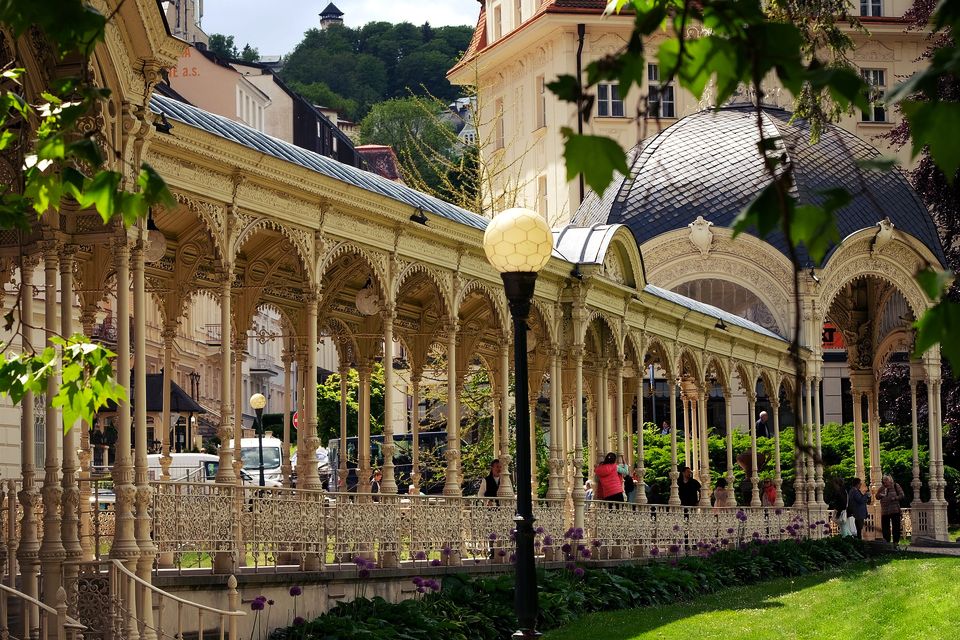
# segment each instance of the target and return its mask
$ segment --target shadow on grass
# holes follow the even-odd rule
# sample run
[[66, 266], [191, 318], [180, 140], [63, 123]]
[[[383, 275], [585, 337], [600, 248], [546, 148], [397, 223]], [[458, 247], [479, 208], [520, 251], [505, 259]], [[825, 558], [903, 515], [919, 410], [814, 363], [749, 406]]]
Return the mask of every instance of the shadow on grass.
[[786, 606], [776, 600], [784, 596], [813, 587], [832, 580], [853, 581], [893, 560], [900, 562], [921, 561], [925, 558], [907, 558], [891, 556], [877, 558], [852, 564], [839, 569], [822, 571], [801, 576], [776, 578], [752, 585], [721, 590], [697, 599], [635, 609], [601, 612], [591, 614], [560, 629], [553, 630], [546, 635], [546, 640], [564, 640], [568, 638], [589, 638], [593, 640], [633, 640], [641, 634], [652, 632], [661, 627], [695, 616], [723, 611], [770, 610], [780, 609]]

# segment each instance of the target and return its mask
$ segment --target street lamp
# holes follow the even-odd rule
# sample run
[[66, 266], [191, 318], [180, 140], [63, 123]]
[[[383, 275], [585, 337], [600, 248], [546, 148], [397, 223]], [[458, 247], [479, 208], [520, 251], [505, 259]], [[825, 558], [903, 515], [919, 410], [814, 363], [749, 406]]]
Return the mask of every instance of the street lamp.
[[256, 429], [258, 437], [259, 471], [259, 486], [265, 487], [265, 475], [263, 453], [263, 425], [262, 418], [263, 410], [267, 402], [266, 398], [263, 394], [257, 393], [250, 396], [249, 403], [252, 409], [254, 409], [256, 417]]
[[514, 518], [516, 533], [516, 566], [515, 607], [520, 629], [514, 634], [513, 638], [535, 638], [539, 635], [535, 630], [538, 608], [534, 550], [534, 535], [531, 487], [532, 479], [528, 401], [527, 323], [538, 270], [544, 267], [550, 259], [553, 247], [552, 233], [546, 221], [533, 210], [514, 208], [501, 213], [490, 222], [484, 235], [483, 244], [488, 261], [500, 272], [513, 319], [515, 377], [517, 476], [518, 480], [517, 513]]

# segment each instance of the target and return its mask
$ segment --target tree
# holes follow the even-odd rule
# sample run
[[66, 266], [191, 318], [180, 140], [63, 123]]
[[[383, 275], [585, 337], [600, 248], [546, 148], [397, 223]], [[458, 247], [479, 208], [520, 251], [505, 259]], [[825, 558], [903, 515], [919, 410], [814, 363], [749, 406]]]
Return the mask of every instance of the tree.
[[[431, 27], [427, 24], [420, 27], [405, 23], [395, 25], [384, 22], [372, 22], [356, 29], [337, 24], [323, 30], [311, 29], [288, 57], [281, 73], [283, 79], [292, 85], [299, 83], [304, 86], [323, 85], [345, 102], [357, 106], [347, 115], [356, 120], [362, 119], [375, 104], [391, 98], [403, 98], [409, 95], [435, 96], [446, 104], [457, 97], [459, 91], [447, 81], [445, 74], [468, 45], [473, 32], [471, 27]], [[328, 99], [327, 106], [337, 100]]]
[[[318, 434], [322, 442], [327, 443], [331, 438], [340, 438], [340, 373], [334, 373], [327, 377], [325, 381], [317, 386]], [[371, 373], [371, 435], [383, 433], [384, 411], [384, 378], [382, 364], [376, 363]], [[356, 434], [359, 411], [358, 395], [359, 391], [359, 376], [356, 370], [351, 369], [348, 378], [347, 415], [348, 434]]]
[[210, 34], [208, 44], [208, 49], [218, 57], [222, 59], [236, 59], [238, 56], [238, 51], [234, 41], [234, 36], [221, 34]]
[[252, 48], [249, 44], [245, 44], [242, 51], [240, 52], [239, 59], [246, 62], [255, 62], [259, 61], [260, 56], [257, 48], [253, 47]]
[[375, 105], [361, 122], [360, 139], [362, 144], [378, 144], [391, 146], [398, 156], [405, 181], [412, 186], [439, 195], [443, 188], [444, 176], [456, 163], [461, 154], [453, 124], [445, 107], [437, 102], [414, 97], [389, 100]]
[[[43, 34], [57, 56], [78, 58], [79, 76], [52, 81], [43, 77], [30, 78], [30, 83], [24, 82], [25, 71], [12, 60], [0, 71], [0, 150], [17, 156], [21, 167], [15, 182], [0, 190], [0, 229], [30, 230], [39, 217], [59, 209], [64, 200], [73, 200], [83, 208], [95, 208], [105, 224], [118, 215], [128, 227], [144, 217], [152, 204], [170, 204], [174, 201], [163, 181], [147, 163], [131, 169], [138, 174], [134, 192], [124, 189], [126, 168], [117, 171], [107, 167], [105, 156], [92, 137], [82, 135], [78, 128], [81, 119], [90, 115], [109, 92], [93, 83], [90, 65], [86, 64], [114, 14], [105, 17], [82, 0], [56, 0], [40, 3], [30, 0], [8, 0], [0, 4], [0, 25], [17, 38], [33, 27]], [[65, 432], [80, 420], [90, 425], [97, 411], [111, 401], [125, 400], [124, 390], [114, 380], [111, 360], [114, 354], [78, 335], [52, 338], [37, 349], [22, 339], [23, 352], [0, 351], [0, 392], [19, 404], [26, 392], [42, 393], [51, 377], [59, 384], [51, 404], [61, 408]], [[22, 327], [14, 322], [23, 292], [19, 291], [13, 308], [5, 313], [6, 329], [23, 338]], [[117, 149], [109, 149], [110, 156], [123, 157]]]

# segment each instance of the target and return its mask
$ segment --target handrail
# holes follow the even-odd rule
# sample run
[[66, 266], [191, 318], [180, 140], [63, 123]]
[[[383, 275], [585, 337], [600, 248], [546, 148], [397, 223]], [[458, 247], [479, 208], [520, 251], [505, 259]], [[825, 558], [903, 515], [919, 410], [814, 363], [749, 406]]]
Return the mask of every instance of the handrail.
[[[55, 616], [59, 615], [58, 611], [54, 608], [16, 589], [4, 584], [0, 583], [0, 590], [1, 590], [39, 608], [46, 613], [51, 614]], [[70, 616], [65, 616], [66, 619], [65, 626], [80, 631], [86, 630], [86, 626]]]
[[232, 617], [237, 617], [246, 616], [246, 612], [240, 610], [232, 611], [222, 610], [193, 602], [188, 601], [162, 590], [141, 578], [132, 572], [119, 560], [115, 559], [111, 559], [110, 561], [114, 567], [126, 576], [142, 586], [165, 598], [172, 600], [176, 603], [223, 616]]

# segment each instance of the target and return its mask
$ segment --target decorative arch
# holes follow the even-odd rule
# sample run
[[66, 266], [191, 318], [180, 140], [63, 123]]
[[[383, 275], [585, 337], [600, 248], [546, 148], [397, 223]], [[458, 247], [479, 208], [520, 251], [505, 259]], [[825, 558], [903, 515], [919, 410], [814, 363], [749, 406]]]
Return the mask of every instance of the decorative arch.
[[362, 259], [367, 265], [380, 290], [388, 291], [386, 268], [382, 261], [378, 261], [370, 252], [351, 242], [344, 241], [336, 244], [319, 260], [315, 280], [318, 283], [322, 282], [324, 276], [337, 259], [346, 255], [353, 255]]
[[881, 249], [875, 250], [873, 246], [878, 232], [873, 228], [859, 231], [847, 237], [830, 257], [822, 272], [817, 308], [819, 312], [819, 324], [825, 321], [836, 298], [846, 285], [859, 279], [873, 275], [897, 288], [904, 297], [916, 317], [920, 317], [932, 304], [915, 280], [915, 273], [929, 265], [941, 266], [935, 256], [918, 240], [911, 235], [898, 230], [891, 241]]
[[312, 262], [312, 253], [304, 236], [295, 233], [285, 225], [270, 217], [256, 217], [238, 231], [236, 239], [233, 244], [231, 260], [235, 262], [241, 251], [248, 241], [260, 231], [271, 230], [278, 232], [286, 238], [294, 248], [308, 278], [308, 286], [312, 287], [315, 283], [312, 279], [313, 274], [309, 266]]
[[648, 337], [647, 343], [644, 352], [644, 363], [646, 366], [648, 357], [652, 361], [655, 357], [658, 364], [665, 372], [668, 379], [674, 378], [676, 374], [676, 368], [674, 365], [671, 352], [661, 338], [657, 337]]
[[409, 278], [418, 273], [426, 276], [434, 285], [440, 297], [443, 310], [448, 312], [451, 307], [450, 300], [450, 294], [448, 284], [448, 278], [444, 277], [434, 269], [425, 265], [421, 262], [417, 261], [412, 261], [396, 274], [393, 283], [391, 299], [395, 301], [399, 298], [400, 293], [404, 284]]
[[615, 356], [621, 359], [623, 358], [623, 341], [621, 337], [620, 326], [618, 322], [614, 322], [608, 315], [601, 311], [595, 309], [588, 312], [587, 321], [584, 325], [584, 331], [583, 342], [586, 343], [587, 334], [594, 327], [595, 323], [606, 327], [612, 338], [615, 351]]
[[695, 377], [694, 382], [702, 389], [704, 380], [704, 369], [699, 356], [696, 352], [687, 347], [681, 347], [676, 359], [675, 367], [679, 376], [685, 372]]
[[724, 389], [725, 393], [731, 390], [731, 375], [727, 366], [722, 359], [714, 355], [707, 356], [707, 358], [704, 369], [705, 379], [711, 370], [715, 372], [717, 377], [717, 383]]
[[225, 266], [228, 253], [226, 249], [226, 241], [224, 234], [226, 211], [225, 205], [208, 201], [176, 190], [173, 194], [177, 202], [197, 217], [205, 228], [213, 245], [213, 250], [221, 266]]
[[788, 259], [771, 244], [747, 234], [741, 234], [734, 241], [731, 230], [711, 226], [709, 242], [705, 255], [695, 243], [690, 229], [686, 228], [674, 230], [647, 241], [640, 248], [646, 268], [646, 281], [665, 289], [672, 290], [683, 284], [706, 278], [723, 280], [740, 285], [755, 294], [772, 314], [781, 330], [788, 332], [794, 322], [790, 310], [793, 299], [793, 269]]
[[474, 279], [464, 284], [457, 292], [452, 309], [455, 315], [459, 317], [461, 308], [470, 293], [477, 292], [484, 296], [488, 300], [501, 333], [505, 333], [508, 326], [508, 318], [505, 308], [504, 297], [497, 292], [493, 291], [488, 284], [480, 280]]
[[559, 346], [556, 324], [554, 320], [553, 309], [546, 303], [538, 298], [534, 297], [532, 304], [538, 315], [542, 325], [546, 333], [546, 337], [551, 347], [555, 347]]

